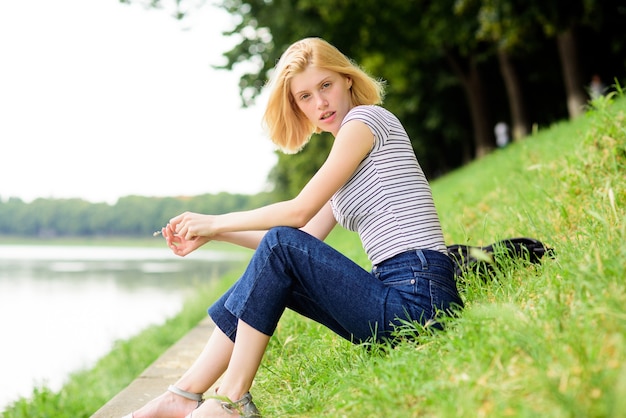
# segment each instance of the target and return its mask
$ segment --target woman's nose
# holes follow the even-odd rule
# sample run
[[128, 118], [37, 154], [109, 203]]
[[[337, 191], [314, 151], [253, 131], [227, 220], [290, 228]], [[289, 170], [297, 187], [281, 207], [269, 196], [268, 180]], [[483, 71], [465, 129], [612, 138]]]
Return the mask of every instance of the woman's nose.
[[323, 108], [327, 107], [328, 103], [328, 102], [324, 96], [323, 95], [319, 95], [317, 98], [318, 109], [319, 108]]

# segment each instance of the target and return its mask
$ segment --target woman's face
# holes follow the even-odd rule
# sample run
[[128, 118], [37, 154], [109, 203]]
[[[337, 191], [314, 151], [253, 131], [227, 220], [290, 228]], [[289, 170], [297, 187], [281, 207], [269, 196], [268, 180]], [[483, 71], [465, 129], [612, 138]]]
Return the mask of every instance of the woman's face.
[[333, 71], [321, 69], [311, 65], [291, 79], [290, 90], [297, 107], [302, 111], [309, 121], [322, 131], [329, 132], [336, 136], [342, 121], [352, 106], [350, 89], [352, 85], [352, 80]]

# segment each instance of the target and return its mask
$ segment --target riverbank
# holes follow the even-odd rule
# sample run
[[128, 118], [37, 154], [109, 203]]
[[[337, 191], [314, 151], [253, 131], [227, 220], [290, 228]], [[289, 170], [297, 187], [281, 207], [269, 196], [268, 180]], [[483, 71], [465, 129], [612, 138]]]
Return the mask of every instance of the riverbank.
[[207, 317], [165, 352], [125, 388], [92, 415], [92, 418], [120, 418], [136, 410], [165, 391], [168, 386], [174, 382], [191, 366], [202, 350], [214, 328], [214, 323]]

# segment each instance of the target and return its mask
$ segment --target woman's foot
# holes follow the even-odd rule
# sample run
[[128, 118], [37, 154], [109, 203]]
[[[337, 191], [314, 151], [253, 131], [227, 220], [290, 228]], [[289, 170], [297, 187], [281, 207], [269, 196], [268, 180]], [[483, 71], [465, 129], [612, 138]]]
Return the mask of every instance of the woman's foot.
[[219, 395], [207, 396], [206, 401], [198, 409], [187, 415], [187, 418], [218, 418], [222, 417], [235, 418], [239, 417], [244, 418], [262, 418], [253, 400], [249, 392], [242, 396], [242, 398], [236, 401], [231, 401], [227, 398]]
[[132, 414], [132, 418], [161, 418], [184, 418], [197, 408], [201, 402], [197, 399], [191, 399], [171, 391], [171, 388], [166, 392], [154, 399]]

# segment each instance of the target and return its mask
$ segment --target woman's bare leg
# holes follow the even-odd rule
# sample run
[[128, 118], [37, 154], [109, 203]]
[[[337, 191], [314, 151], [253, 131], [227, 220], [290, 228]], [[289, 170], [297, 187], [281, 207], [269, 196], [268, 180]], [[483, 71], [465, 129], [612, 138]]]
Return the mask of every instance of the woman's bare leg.
[[[269, 341], [270, 337], [258, 331], [239, 319], [237, 330], [237, 335], [231, 357], [217, 392], [219, 396], [224, 396], [233, 401], [241, 399], [245, 393], [249, 391], [251, 387], [256, 374]], [[218, 402], [212, 402], [209, 400], [202, 405], [198, 410], [193, 412], [193, 418], [226, 416], [234, 417], [223, 410]]]
[[179, 389], [194, 393], [204, 393], [220, 378], [226, 369], [230, 361], [233, 352], [234, 344], [217, 326], [209, 339], [202, 352], [192, 365], [175, 384]]
[[[200, 355], [186, 373], [173, 385], [185, 391], [195, 393], [204, 393], [220, 378], [228, 366], [233, 350], [234, 344], [220, 329], [216, 327]], [[133, 414], [133, 418], [152, 417], [184, 417], [198, 406], [196, 402], [167, 391], [144, 406]]]

